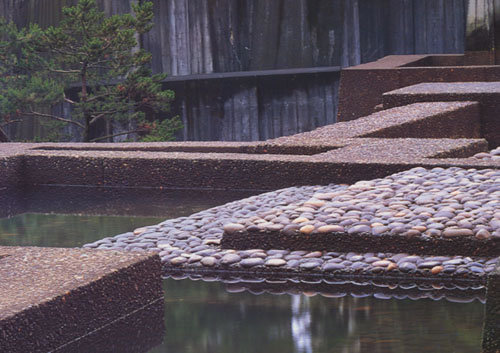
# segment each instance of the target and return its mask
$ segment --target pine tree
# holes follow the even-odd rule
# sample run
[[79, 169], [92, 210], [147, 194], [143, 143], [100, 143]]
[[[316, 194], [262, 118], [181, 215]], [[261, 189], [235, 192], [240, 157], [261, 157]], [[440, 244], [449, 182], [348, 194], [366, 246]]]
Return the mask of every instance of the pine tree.
[[[61, 125], [71, 124], [80, 130], [84, 142], [104, 140], [117, 135], [102, 130], [113, 122], [135, 122], [138, 128], [133, 130], [143, 133], [151, 133], [147, 140], [172, 139], [174, 132], [181, 127], [178, 117], [149, 123], [146, 119], [146, 113], [156, 114], [167, 111], [174, 95], [172, 91], [162, 89], [161, 82], [165, 77], [164, 73], [153, 75], [149, 67], [151, 54], [138, 47], [137, 38], [152, 29], [153, 7], [151, 1], [132, 5], [134, 14], [124, 14], [107, 17], [98, 9], [95, 0], [79, 0], [76, 6], [63, 8], [63, 18], [58, 25], [43, 29], [33, 23], [27, 28], [17, 29], [15, 25], [0, 19], [0, 127], [20, 121], [27, 117], [55, 122]], [[54, 114], [54, 107], [63, 103], [69, 104], [71, 108], [71, 118]], [[67, 94], [76, 90], [79, 94]], [[101, 130], [96, 134], [97, 126]]]

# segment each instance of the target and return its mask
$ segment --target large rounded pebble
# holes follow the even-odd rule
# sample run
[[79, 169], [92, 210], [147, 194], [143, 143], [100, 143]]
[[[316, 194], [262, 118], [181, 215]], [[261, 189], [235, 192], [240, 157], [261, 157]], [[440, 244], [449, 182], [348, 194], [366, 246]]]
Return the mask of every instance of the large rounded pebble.
[[370, 226], [366, 225], [357, 225], [350, 228], [349, 228], [347, 232], [350, 234], [363, 233], [370, 233], [371, 231], [371, 230]]
[[170, 263], [175, 266], [180, 265], [188, 261], [188, 259], [184, 257], [175, 257], [170, 260]]
[[318, 267], [318, 262], [307, 262], [300, 264], [300, 268], [303, 269], [307, 270], [311, 270]]
[[225, 225], [224, 225], [223, 229], [225, 233], [229, 234], [233, 234], [240, 231], [244, 230], [245, 228], [242, 224], [230, 223]]
[[475, 235], [476, 238], [482, 240], [489, 239], [491, 237], [491, 233], [487, 230], [485, 229], [481, 229], [477, 231]]
[[135, 235], [141, 235], [139, 234], [143, 233], [147, 231], [147, 228], [138, 228], [134, 230], [133, 233]]
[[312, 233], [315, 229], [316, 228], [312, 225], [304, 225], [306, 226], [302, 226], [299, 231], [304, 234], [308, 234]]
[[282, 259], [277, 259], [277, 258], [275, 259], [270, 259], [265, 262], [265, 266], [273, 267], [277, 267], [285, 265], [288, 262]]
[[344, 228], [342, 226], [338, 225], [326, 225], [318, 228], [317, 231], [320, 233], [343, 232], [344, 232]]
[[418, 263], [418, 268], [421, 269], [431, 268], [437, 266], [441, 265], [441, 262], [437, 261], [426, 261], [419, 264]]
[[434, 275], [439, 273], [443, 271], [443, 266], [434, 266], [435, 267], [432, 267], [431, 272], [433, 275], [434, 273]]
[[325, 271], [330, 272], [328, 271], [344, 270], [346, 267], [344, 265], [337, 263], [326, 263], [322, 266], [322, 270]]
[[372, 266], [379, 267], [386, 267], [392, 263], [391, 261], [383, 260], [379, 260], [381, 261], [376, 261], [372, 263]]
[[472, 236], [474, 235], [472, 230], [464, 228], [447, 228], [449, 229], [445, 229], [442, 233], [442, 236], [446, 238], [463, 237], [468, 236]]
[[405, 272], [412, 272], [416, 271], [417, 267], [414, 263], [410, 262], [403, 262], [398, 266], [400, 271]]
[[264, 264], [264, 260], [261, 258], [249, 258], [241, 260], [240, 265], [243, 267], [248, 267], [246, 268], [252, 267], [259, 266]]
[[203, 258], [200, 261], [200, 263], [204, 265], [204, 266], [211, 267], [215, 265], [217, 261], [216, 257], [208, 256]]
[[304, 255], [303, 254], [303, 258], [317, 258], [322, 256], [324, 254], [320, 251], [315, 251], [313, 252], [308, 253]]
[[220, 261], [222, 263], [220, 264], [229, 265], [238, 262], [242, 259], [241, 258], [239, 255], [230, 253], [223, 256]]

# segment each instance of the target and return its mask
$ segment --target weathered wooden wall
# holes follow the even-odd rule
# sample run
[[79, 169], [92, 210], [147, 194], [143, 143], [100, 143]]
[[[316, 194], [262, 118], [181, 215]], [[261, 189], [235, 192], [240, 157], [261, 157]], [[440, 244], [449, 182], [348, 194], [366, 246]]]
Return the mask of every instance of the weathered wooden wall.
[[270, 75], [265, 71], [236, 74], [219, 74], [216, 78], [206, 75], [194, 77], [186, 75], [186, 80], [166, 81], [165, 86], [175, 91], [178, 98], [172, 107], [172, 112], [182, 117], [185, 128], [180, 137], [186, 140], [239, 140], [243, 141], [260, 140], [311, 130], [319, 126], [334, 123], [336, 118], [339, 75], [339, 68], [323, 68], [321, 69], [291, 70], [281, 70]]
[[[153, 0], [155, 7], [155, 26], [151, 32], [141, 38], [141, 45], [153, 53], [153, 71], [167, 73], [173, 76], [231, 72], [319, 67], [348, 66], [374, 60], [389, 54], [435, 53], [460, 53], [464, 51], [465, 22], [468, 0], [203, 0]], [[243, 75], [239, 80], [190, 80], [182, 84], [177, 83], [177, 100], [174, 106], [185, 122], [184, 138], [238, 140], [259, 139], [297, 132], [334, 122], [337, 96], [338, 75], [330, 75], [328, 83], [318, 77], [304, 76], [299, 85], [282, 77], [257, 79]], [[21, 24], [32, 21], [47, 25], [58, 20], [61, 7], [77, 0], [0, 0], [0, 15], [4, 14]], [[131, 0], [98, 0], [99, 5], [109, 13], [129, 12]], [[317, 113], [310, 110], [317, 105]], [[248, 129], [241, 130], [242, 123]]]

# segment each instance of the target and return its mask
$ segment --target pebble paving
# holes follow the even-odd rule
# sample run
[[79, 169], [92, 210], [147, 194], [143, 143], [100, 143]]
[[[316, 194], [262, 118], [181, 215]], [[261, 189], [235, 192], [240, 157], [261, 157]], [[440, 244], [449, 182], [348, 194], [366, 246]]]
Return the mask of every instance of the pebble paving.
[[484, 152], [478, 153], [473, 156], [474, 158], [483, 160], [500, 161], [500, 147], [496, 147], [498, 148], [492, 150], [488, 152]]
[[122, 249], [135, 251], [158, 250], [166, 270], [212, 271], [231, 270], [252, 273], [273, 272], [334, 275], [338, 274], [399, 277], [463, 278], [477, 279], [494, 270], [497, 259], [461, 256], [430, 256], [401, 253], [345, 253], [318, 251], [269, 250], [255, 249], [245, 250], [221, 249], [220, 244], [223, 233], [254, 229], [261, 229], [303, 233], [341, 231], [348, 232], [370, 232], [375, 236], [386, 232], [426, 237], [455, 237], [468, 236], [483, 239], [500, 237], [500, 170], [487, 169], [483, 170], [452, 168], [427, 170], [423, 168], [415, 168], [386, 178], [359, 182], [350, 186], [338, 185], [292, 187], [262, 194], [206, 210], [189, 216], [165, 221], [160, 224], [141, 228], [134, 231], [103, 239], [83, 246], [102, 249]]

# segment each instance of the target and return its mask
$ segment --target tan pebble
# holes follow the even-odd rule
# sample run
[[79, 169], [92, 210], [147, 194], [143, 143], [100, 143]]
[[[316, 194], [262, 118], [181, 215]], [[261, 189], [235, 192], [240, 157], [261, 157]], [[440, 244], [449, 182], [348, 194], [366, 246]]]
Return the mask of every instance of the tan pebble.
[[461, 193], [461, 192], [457, 190], [450, 193], [451, 196], [455, 196]]
[[221, 241], [220, 239], [207, 239], [202, 242], [206, 245], [220, 245]]
[[304, 206], [308, 207], [308, 206], [312, 207], [317, 208], [324, 206], [326, 203], [325, 201], [319, 200], [309, 200], [303, 204]]
[[189, 256], [189, 260], [188, 261], [189, 263], [193, 263], [198, 261], [202, 259], [202, 256], [195, 254], [193, 254]]
[[265, 266], [274, 267], [282, 266], [286, 264], [286, 261], [282, 259], [277, 259], [278, 258], [274, 259], [270, 259], [265, 262]]
[[427, 230], [427, 227], [423, 226], [414, 226], [411, 228], [420, 232], [423, 232]]
[[433, 274], [437, 274], [441, 272], [443, 270], [443, 266], [435, 266], [431, 269], [431, 273]]
[[421, 235], [421, 232], [415, 229], [411, 229], [406, 232], [406, 236], [411, 237], [415, 237]]
[[399, 212], [395, 214], [395, 217], [403, 217], [407, 214], [404, 212]]
[[315, 258], [320, 257], [324, 254], [320, 251], [315, 251], [311, 252], [303, 256], [305, 258]]
[[309, 219], [304, 217], [300, 217], [298, 218], [297, 218], [293, 221], [291, 222], [296, 224], [298, 223], [301, 223], [309, 221]]
[[304, 234], [308, 234], [312, 233], [315, 229], [316, 228], [312, 225], [306, 225], [302, 227], [299, 230], [300, 232]]
[[301, 212], [314, 212], [315, 210], [315, 208], [303, 206], [302, 207], [298, 207], [296, 210], [296, 211]]
[[370, 225], [372, 228], [376, 227], [383, 226], [385, 225], [379, 222], [375, 222]]
[[329, 199], [330, 200], [339, 194], [337, 193], [316, 193], [318, 194], [314, 194], [313, 196], [318, 199], [323, 200]]
[[474, 235], [472, 230], [464, 228], [448, 228], [443, 231], [442, 236], [446, 238], [461, 237], [472, 236]]
[[484, 229], [481, 229], [477, 231], [475, 235], [476, 238], [481, 240], [490, 238], [491, 236], [490, 232], [488, 230]]
[[344, 230], [344, 228], [342, 226], [338, 225], [326, 225], [318, 228], [318, 232], [321, 233], [339, 232], [343, 232]]
[[170, 263], [173, 265], [178, 265], [182, 264], [187, 261], [187, 258], [180, 256], [178, 257], [176, 257], [170, 260]]
[[380, 261], [376, 261], [372, 263], [372, 266], [377, 267], [386, 267], [390, 265], [391, 263], [390, 261], [386, 260], [378, 260]]
[[389, 264], [387, 267], [387, 271], [392, 271], [390, 270], [396, 269], [398, 268], [397, 264], [393, 263]]
[[134, 235], [138, 235], [146, 231], [148, 229], [144, 228], [138, 228], [133, 231]]
[[225, 224], [223, 228], [224, 232], [229, 234], [233, 234], [240, 231], [244, 230], [245, 228], [242, 224], [234, 223], [227, 223], [229, 224]]

